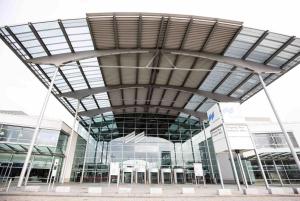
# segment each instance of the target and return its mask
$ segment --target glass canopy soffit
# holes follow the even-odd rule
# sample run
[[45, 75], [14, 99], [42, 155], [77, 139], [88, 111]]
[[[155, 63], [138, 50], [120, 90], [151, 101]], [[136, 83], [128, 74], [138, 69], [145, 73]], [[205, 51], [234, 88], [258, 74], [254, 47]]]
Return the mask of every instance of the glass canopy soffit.
[[[239, 59], [261, 63], [288, 71], [299, 63], [300, 39], [271, 32], [245, 27], [241, 27], [241, 23], [237, 22], [192, 16], [187, 16], [160, 14], [119, 14], [93, 14], [81, 19], [61, 20], [2, 27], [1, 34], [4, 40], [23, 61], [31, 58], [98, 49], [121, 49], [152, 48], [210, 52]], [[60, 69], [53, 92], [62, 104], [73, 114], [78, 101], [70, 98], [57, 97], [59, 94], [78, 90], [118, 84], [151, 84], [151, 77], [155, 77], [153, 84], [165, 84], [189, 87], [234, 97], [244, 101], [260, 90], [259, 81], [250, 71], [241, 71], [234, 66], [217, 62], [210, 62], [204, 59], [187, 58], [183, 56], [156, 57], [150, 62], [151, 66], [159, 66], [172, 67], [170, 62], [181, 67], [213, 70], [209, 72], [196, 72], [158, 71], [131, 69], [115, 69], [101, 68], [101, 66], [145, 66], [155, 56], [150, 54], [111, 56], [100, 58], [92, 58], [70, 63]], [[117, 92], [100, 93], [86, 99], [82, 99], [80, 103], [80, 112], [105, 107], [111, 107], [122, 104], [129, 105], [134, 104], [128, 97], [135, 100], [138, 104], [158, 104], [177, 107], [204, 112], [215, 102], [205, 97], [166, 90], [151, 89], [145, 90], [136, 89], [132, 90], [121, 90]], [[49, 65], [26, 64], [47, 88], [56, 67]], [[281, 75], [271, 75], [267, 74], [263, 77], [268, 84], [277, 79]], [[110, 118], [113, 122], [113, 113], [109, 112], [104, 118]], [[83, 125], [88, 125], [89, 119], [82, 117]], [[168, 114], [172, 112], [155, 109], [154, 113], [162, 112]], [[187, 115], [182, 113], [175, 113], [178, 117]], [[123, 113], [132, 111], [123, 109]], [[97, 123], [97, 117], [92, 120]], [[138, 108], [133, 110], [138, 113]]]
[[93, 137], [98, 140], [102, 140], [109, 141], [113, 139], [123, 137], [134, 132], [136, 135], [143, 132], [147, 136], [151, 136], [163, 138], [174, 142], [177, 141], [185, 141], [189, 139], [193, 136], [198, 133], [202, 130], [202, 125], [199, 124], [199, 120], [195, 119], [165, 115], [154, 114], [144, 113], [135, 113], [131, 114], [126, 114], [101, 116], [94, 118], [93, 122], [89, 121], [90, 125], [85, 127], [87, 128], [90, 127]]
[[[7, 143], [3, 142], [1, 142], [0, 145], [0, 152], [7, 153], [26, 154], [28, 150], [29, 146], [28, 144], [22, 144], [20, 143], [16, 144], [8, 142]], [[43, 155], [60, 156], [64, 156], [64, 153], [62, 149], [56, 147], [46, 146], [40, 146], [35, 145], [33, 149], [33, 154], [36, 155]]]

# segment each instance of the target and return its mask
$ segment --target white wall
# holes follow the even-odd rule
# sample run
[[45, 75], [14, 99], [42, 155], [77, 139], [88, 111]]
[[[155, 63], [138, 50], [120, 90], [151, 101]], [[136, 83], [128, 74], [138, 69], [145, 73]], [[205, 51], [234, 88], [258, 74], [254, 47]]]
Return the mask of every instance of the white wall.
[[[20, 115], [8, 114], [0, 113], [0, 122], [1, 124], [12, 125], [23, 127], [35, 128], [37, 124], [38, 118], [37, 116]], [[56, 120], [43, 119], [41, 123], [41, 124], [40, 128], [56, 130], [61, 130], [62, 126], [62, 121]]]
[[68, 139], [67, 149], [66, 150], [70, 147], [70, 152], [69, 154], [65, 156], [64, 160], [60, 177], [60, 182], [61, 182], [63, 177], [62, 176], [63, 169], [64, 169], [66, 165], [66, 167], [64, 176], [64, 180], [65, 182], [69, 182], [70, 180], [71, 174], [74, 158], [74, 157], [78, 135], [75, 131], [73, 134], [72, 140], [70, 142], [70, 136]]

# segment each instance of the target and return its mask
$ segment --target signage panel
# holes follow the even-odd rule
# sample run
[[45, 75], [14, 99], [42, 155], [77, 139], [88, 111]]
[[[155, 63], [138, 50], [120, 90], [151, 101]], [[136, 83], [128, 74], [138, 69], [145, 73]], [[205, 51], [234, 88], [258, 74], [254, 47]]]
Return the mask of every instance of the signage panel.
[[204, 174], [203, 173], [202, 163], [195, 163], [193, 164], [194, 166], [194, 170], [195, 176], [200, 176], [201, 178]]
[[220, 153], [228, 150], [227, 145], [225, 139], [224, 130], [222, 125], [218, 127], [211, 131], [211, 134], [214, 147], [216, 153]]
[[245, 119], [242, 114], [239, 103], [217, 103], [208, 110], [207, 115], [209, 120], [211, 131], [212, 140], [214, 145], [215, 151], [217, 153], [228, 151], [228, 147], [226, 141], [225, 134], [227, 135], [230, 146], [232, 150], [241, 150], [239, 151], [255, 149], [254, 148], [248, 128], [245, 122]]
[[207, 111], [207, 115], [208, 119], [211, 129], [213, 129], [217, 127], [223, 123], [222, 116], [220, 111], [219, 106], [220, 105], [216, 104], [214, 105]]
[[54, 162], [52, 169], [51, 177], [56, 177], [58, 168], [59, 160], [60, 159], [55, 159]]
[[229, 139], [232, 151], [233, 150], [249, 150], [254, 149], [253, 143], [252, 142], [251, 137], [246, 124], [224, 124], [224, 128], [227, 135]]
[[120, 173], [119, 163], [117, 162], [111, 162], [110, 165], [110, 175], [119, 175]]
[[223, 123], [231, 123], [235, 124], [236, 122], [237, 124], [244, 123], [242, 124], [246, 123], [240, 107], [240, 103], [219, 103], [219, 107], [221, 112], [222, 120], [223, 118]]

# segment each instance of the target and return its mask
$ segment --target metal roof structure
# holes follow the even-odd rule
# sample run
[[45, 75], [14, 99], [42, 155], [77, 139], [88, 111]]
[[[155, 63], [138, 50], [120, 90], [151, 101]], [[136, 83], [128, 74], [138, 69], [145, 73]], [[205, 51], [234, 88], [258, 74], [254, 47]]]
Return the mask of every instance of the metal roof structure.
[[75, 114], [77, 99], [80, 99], [79, 115], [83, 126], [88, 126], [91, 116], [94, 124], [100, 121], [109, 121], [116, 116], [131, 114], [154, 114], [167, 115], [175, 118], [182, 117], [196, 121], [205, 118], [206, 111], [217, 101], [237, 101], [242, 103], [262, 89], [256, 74], [261, 72], [265, 82], [269, 84], [294, 67], [300, 62], [300, 39], [293, 36], [288, 36], [267, 31], [244, 27], [242, 22], [213, 18], [170, 14], [148, 13], [89, 13], [86, 18], [59, 20], [1, 27], [0, 37], [16, 55], [47, 88], [57, 65], [60, 65], [59, 74], [55, 82], [53, 94], [67, 109], [71, 114]]

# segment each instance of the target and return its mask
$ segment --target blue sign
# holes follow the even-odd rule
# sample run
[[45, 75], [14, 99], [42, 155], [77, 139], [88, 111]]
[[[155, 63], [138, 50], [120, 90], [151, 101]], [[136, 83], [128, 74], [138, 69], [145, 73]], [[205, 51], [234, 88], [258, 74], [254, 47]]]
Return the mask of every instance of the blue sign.
[[212, 114], [211, 112], [208, 116], [208, 120], [210, 121], [213, 121], [215, 117], [215, 115], [213, 111]]

